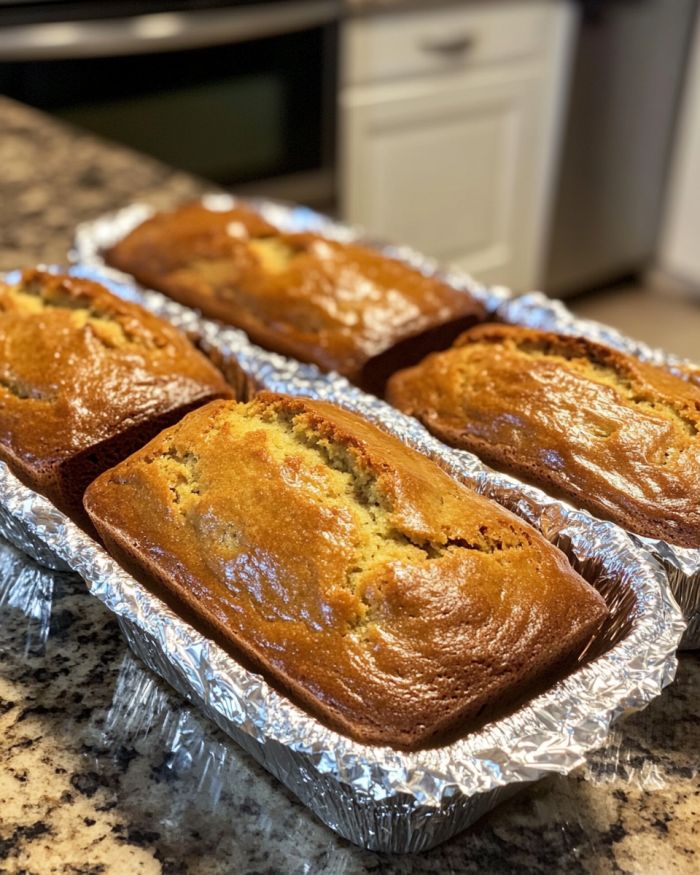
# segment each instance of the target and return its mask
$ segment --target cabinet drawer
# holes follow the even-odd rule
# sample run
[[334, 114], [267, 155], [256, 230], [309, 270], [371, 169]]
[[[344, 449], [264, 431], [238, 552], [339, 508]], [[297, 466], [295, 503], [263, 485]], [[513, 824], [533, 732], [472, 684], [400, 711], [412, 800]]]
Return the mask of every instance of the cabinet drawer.
[[548, 10], [557, 0], [535, 0], [531, 2], [500, 0], [496, 2], [487, 2], [432, 7], [428, 4], [421, 10], [401, 10], [351, 19], [345, 24], [343, 40], [343, 84], [373, 83], [404, 77], [457, 72], [480, 65], [535, 57], [544, 49], [547, 40]]

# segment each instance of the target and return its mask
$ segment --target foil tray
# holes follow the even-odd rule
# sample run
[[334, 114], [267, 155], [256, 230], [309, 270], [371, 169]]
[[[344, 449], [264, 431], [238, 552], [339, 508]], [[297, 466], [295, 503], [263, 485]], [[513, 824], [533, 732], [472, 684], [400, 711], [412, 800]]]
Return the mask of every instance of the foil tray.
[[503, 484], [504, 501], [524, 515], [568, 556], [573, 566], [598, 589], [611, 609], [611, 616], [592, 646], [603, 653], [508, 717], [443, 748], [409, 753], [363, 745], [327, 728], [268, 686], [262, 677], [247, 670], [178, 617], [123, 570], [94, 540], [0, 464], [0, 533], [22, 550], [28, 546], [22, 531], [33, 541], [46, 539], [53, 554], [84, 579], [90, 591], [114, 613], [131, 648], [152, 669], [190, 701], [294, 793], [329, 827], [358, 845], [377, 851], [406, 852], [425, 850], [456, 834], [521, 787], [553, 772], [565, 774], [583, 762], [586, 753], [602, 745], [614, 720], [646, 705], [673, 679], [676, 666], [675, 652], [685, 624], [669, 592], [661, 567], [614, 526], [597, 522], [552, 503], [540, 505], [516, 486]]
[[[160, 844], [180, 846], [180, 833], [189, 835], [195, 826], [201, 831], [204, 848], [223, 838], [214, 856], [223, 872], [247, 870], [242, 857], [227, 857], [225, 848], [260, 860], [259, 848], [270, 852], [265, 872], [348, 875], [376, 867], [383, 872], [442, 872], [439, 859], [456, 861], [446, 871], [462, 871], [456, 860], [470, 853], [471, 830], [456, 839], [462, 851], [431, 851], [422, 858], [371, 857], [361, 865], [353, 847], [340, 841], [314, 817], [306, 817], [275, 778], [262, 775], [260, 767], [230, 739], [221, 736], [208, 719], [179, 696], [128, 649], [113, 645], [108, 648], [118, 662], [110, 667], [113, 680], [103, 706], [76, 727], [79, 742], [89, 745], [89, 767], [117, 793], [121, 805], [127, 805], [131, 823], [146, 829], [163, 827]], [[658, 721], [689, 684], [679, 664], [680, 690], [669, 689], [643, 714], [617, 724], [605, 744], [575, 773], [578, 780], [561, 778], [557, 802], [547, 793], [556, 823], [543, 824], [549, 859], [561, 852], [572, 863], [605, 850], [605, 835], [581, 831], [586, 815], [577, 807], [590, 792], [605, 796], [612, 780], [631, 792], [668, 790], [669, 772], [656, 760], [639, 755], [639, 732], [648, 739], [649, 720]], [[78, 575], [48, 572], [0, 538], [0, 647], [13, 647], [12, 663], [36, 668], [51, 662], [62, 643], [53, 636], [52, 622], [62, 616], [67, 596], [75, 612], [90, 611], [94, 622], [102, 623], [102, 604], [90, 609], [90, 596]], [[155, 810], [142, 797], [131, 811], [130, 787], [140, 776], [155, 776], [158, 803]], [[513, 812], [496, 812], [491, 823], [497, 834], [514, 823]], [[288, 842], [268, 844], [283, 822], [291, 826]], [[113, 782], [121, 773], [132, 752], [140, 755], [128, 769], [129, 779], [115, 787]], [[92, 643], [84, 645], [71, 654], [72, 663], [91, 656]], [[35, 682], [32, 677], [25, 692], [30, 695]], [[486, 839], [487, 847], [503, 843]], [[483, 834], [476, 842], [484, 846]]]
[[420, 423], [350, 386], [344, 379], [257, 349], [242, 332], [216, 325], [156, 293], [118, 282], [89, 268], [73, 268], [73, 273], [101, 280], [122, 296], [136, 300], [197, 336], [201, 345], [224, 364], [235, 362], [235, 370], [251, 386], [328, 399], [355, 410], [439, 462], [456, 477], [523, 515], [568, 556], [573, 566], [601, 592], [612, 612], [588, 654], [594, 659], [508, 717], [443, 748], [410, 753], [360, 744], [323, 726], [186, 624], [124, 571], [94, 540], [0, 464], [0, 533], [22, 549], [42, 554], [82, 575], [90, 591], [115, 614], [129, 644], [144, 662], [190, 701], [300, 798], [324, 823], [355, 844], [377, 851], [406, 852], [425, 850], [459, 832], [516, 790], [550, 773], [568, 773], [605, 740], [613, 720], [647, 705], [672, 680], [676, 668], [675, 652], [685, 624], [671, 595], [661, 566], [613, 524], [599, 522], [509, 478], [492, 472], [470, 454], [450, 449], [430, 436]]
[[[259, 199], [246, 200], [270, 222], [286, 231], [313, 231], [344, 241], [354, 240], [376, 247], [389, 256], [403, 260], [425, 273], [439, 276], [455, 287], [463, 289], [481, 302], [492, 320], [583, 336], [608, 345], [670, 370], [691, 380], [698, 380], [698, 369], [676, 357], [628, 338], [609, 326], [575, 317], [562, 302], [551, 299], [539, 292], [516, 296], [504, 287], [486, 287], [462, 272], [441, 270], [436, 262], [407, 247], [388, 244], [369, 238], [360, 230], [336, 222], [306, 207]], [[142, 292], [129, 290], [130, 277], [107, 267], [101, 254], [104, 249], [115, 244], [156, 211], [147, 205], [134, 204], [115, 212], [106, 214], [77, 228], [71, 259], [82, 265], [98, 269], [124, 286], [121, 293], [138, 300], [198, 335], [198, 318], [168, 307], [163, 296], [139, 298]], [[628, 531], [631, 538], [650, 552], [664, 567], [673, 593], [687, 622], [687, 628], [680, 645], [681, 649], [700, 649], [700, 549], [684, 548], [659, 539], [645, 538]], [[217, 352], [216, 330], [209, 330], [210, 348], [218, 364], [223, 367], [241, 397], [257, 387], [244, 368], [238, 370], [232, 358], [227, 359]], [[201, 199], [212, 210], [230, 209], [238, 202], [234, 195], [212, 194]], [[238, 343], [234, 341], [227, 346], [235, 356]], [[560, 500], [562, 507], [572, 506]], [[588, 511], [581, 511], [596, 519]]]

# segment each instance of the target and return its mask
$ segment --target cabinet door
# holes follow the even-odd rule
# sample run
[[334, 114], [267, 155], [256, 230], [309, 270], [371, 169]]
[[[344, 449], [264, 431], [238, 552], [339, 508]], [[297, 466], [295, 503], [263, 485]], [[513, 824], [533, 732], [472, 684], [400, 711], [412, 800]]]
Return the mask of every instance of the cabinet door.
[[536, 282], [538, 249], [541, 154], [545, 146], [539, 117], [541, 100], [538, 77], [476, 83], [439, 90], [425, 86], [398, 89], [392, 94], [343, 97], [343, 211], [345, 220], [363, 225], [371, 234], [408, 244], [444, 263], [460, 267], [480, 279], [526, 289]]

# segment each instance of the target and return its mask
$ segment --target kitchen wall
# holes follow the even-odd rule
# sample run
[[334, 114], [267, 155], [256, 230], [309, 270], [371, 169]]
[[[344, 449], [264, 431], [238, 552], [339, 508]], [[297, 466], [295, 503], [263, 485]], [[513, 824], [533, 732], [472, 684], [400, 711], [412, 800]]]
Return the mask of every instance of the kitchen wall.
[[700, 15], [696, 21], [692, 55], [688, 72], [677, 133], [664, 225], [659, 256], [660, 266], [665, 272], [692, 285], [700, 297]]

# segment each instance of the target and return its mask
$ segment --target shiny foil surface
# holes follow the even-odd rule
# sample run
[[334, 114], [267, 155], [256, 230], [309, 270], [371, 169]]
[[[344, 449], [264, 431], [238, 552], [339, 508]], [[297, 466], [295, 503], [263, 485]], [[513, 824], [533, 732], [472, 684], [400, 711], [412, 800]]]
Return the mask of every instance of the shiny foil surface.
[[[526, 517], [567, 554], [573, 566], [602, 593], [612, 613], [593, 645], [599, 656], [508, 717], [443, 748], [409, 753], [363, 745], [327, 728], [268, 686], [262, 677], [247, 670], [184, 622], [126, 573], [100, 546], [43, 498], [19, 482], [4, 464], [0, 464], [0, 532], [23, 550], [28, 540], [48, 538], [53, 553], [84, 578], [90, 591], [115, 614], [129, 644], [138, 656], [286, 785], [330, 827], [357, 844], [375, 850], [402, 852], [424, 850], [451, 837], [521, 786], [552, 772], [567, 773], [581, 763], [586, 753], [602, 745], [614, 720], [649, 703], [672, 679], [676, 668], [675, 653], [684, 625], [659, 565], [611, 524], [598, 523], [552, 502], [540, 504], [535, 496], [524, 494], [518, 484], [501, 483], [503, 501]], [[485, 491], [484, 473], [469, 459], [452, 461], [454, 473]], [[387, 426], [393, 412], [377, 401], [375, 420]], [[307, 392], [314, 385], [301, 379], [297, 388]], [[359, 391], [354, 409], [364, 409]], [[400, 435], [402, 423], [394, 423], [391, 429]], [[4, 522], [10, 515], [15, 523], [8, 530]], [[414, 433], [406, 436], [413, 444], [421, 435]]]
[[[480, 860], [508, 861], [520, 872], [530, 853], [541, 846], [542, 858], [579, 871], [611, 857], [609, 830], [625, 832], [628, 842], [639, 848], [639, 831], [672, 817], [676, 805], [680, 814], [693, 794], [693, 749], [682, 736], [682, 725], [690, 732], [691, 710], [683, 702], [693, 690], [691, 664], [686, 658], [671, 689], [642, 712], [616, 724], [606, 740], [571, 777], [556, 774], [523, 793], [516, 807], [492, 813], [489, 825], [480, 825], [420, 858], [371, 855], [341, 843], [314, 818], [305, 815], [276, 781], [264, 775], [250, 757], [115, 639], [116, 630], [78, 575], [47, 571], [0, 539], [0, 632], [6, 648], [5, 668], [20, 668], [21, 683], [12, 691], [18, 712], [38, 702], [51, 706], [56, 700], [55, 684], [71, 692], [66, 673], [77, 672], [86, 684], [58, 701], [57, 714], [33, 715], [8, 727], [7, 745], [44, 730], [32, 753], [18, 750], [9, 761], [20, 766], [25, 756], [42, 758], [29, 772], [29, 781], [49, 777], [49, 799], [84, 779], [99, 780], [100, 790], [84, 802], [87, 815], [94, 804], [109, 805], [108, 823], [126, 824], [126, 830], [160, 834], [157, 842], [165, 854], [164, 870], [181, 858], [198, 870], [294, 872], [298, 875], [348, 875], [371, 869], [380, 872], [462, 873]], [[657, 859], [683, 862], [673, 836], [657, 835]], [[83, 822], [72, 804], [58, 806], [45, 822]], [[4, 781], [17, 805], [23, 805], [23, 785], [14, 780], [11, 767]], [[88, 852], [94, 839], [94, 827], [74, 836]], [[114, 844], [108, 837], [105, 844], [117, 851], [124, 837], [114, 827]], [[52, 783], [57, 753], [67, 770]], [[39, 848], [33, 871], [44, 871]], [[63, 759], [64, 745], [75, 755]], [[643, 858], [644, 842], [634, 859]], [[692, 849], [691, 835], [684, 845]]]
[[[595, 521], [510, 478], [491, 472], [471, 454], [452, 450], [430, 436], [420, 424], [334, 375], [323, 375], [313, 366], [301, 365], [254, 347], [242, 332], [218, 326], [155, 293], [112, 281], [107, 284], [116, 292], [144, 304], [197, 335], [202, 346], [225, 363], [233, 359], [251, 385], [327, 399], [357, 411], [444, 465], [454, 476], [504, 503], [536, 526], [568, 556], [573, 566], [602, 593], [612, 613], [588, 652], [592, 660], [506, 718], [441, 748], [410, 753], [360, 744], [325, 727], [193, 629], [126, 573], [102, 548], [47, 501], [19, 482], [4, 465], [0, 465], [0, 532], [19, 547], [36, 553], [37, 543], [47, 545], [54, 557], [82, 576], [91, 592], [113, 612], [135, 653], [296, 794], [327, 825], [351, 841], [374, 850], [401, 852], [425, 850], [456, 834], [517, 789], [552, 772], [564, 774], [581, 764], [587, 752], [601, 747], [615, 719], [645, 706], [672, 680], [676, 666], [675, 652], [685, 624], [670, 593], [662, 567], [613, 524]], [[75, 271], [104, 281], [107, 277], [88, 267]]]
[[[435, 273], [454, 286], [470, 293], [482, 303], [491, 319], [512, 324], [583, 336], [615, 348], [654, 364], [674, 370], [685, 363], [681, 359], [627, 337], [613, 328], [597, 322], [577, 318], [561, 301], [551, 299], [539, 292], [514, 297], [505, 287], [487, 287], [460, 272], [441, 271], [435, 262], [407, 247], [389, 245], [369, 239], [359, 230], [340, 224], [308, 208], [262, 200], [250, 200], [251, 204], [271, 223], [286, 231], [313, 231], [341, 240], [355, 240], [379, 248], [389, 256], [399, 258], [426, 273]], [[155, 211], [144, 204], [133, 204], [115, 213], [107, 214], [78, 228], [71, 258], [82, 265], [100, 269], [102, 277], [109, 276], [119, 282], [122, 295], [141, 302], [196, 334], [200, 333], [201, 319], [194, 313], [155, 293], [130, 289], [128, 277], [105, 266], [101, 251], [115, 244]], [[686, 620], [687, 628], [680, 645], [681, 649], [700, 649], [700, 549], [687, 548], [628, 532], [631, 538], [650, 552], [665, 568], [673, 594]], [[254, 367], [248, 368], [246, 349], [237, 349], [239, 342], [233, 334], [226, 341], [227, 329], [219, 335], [214, 325], [208, 325], [206, 333], [214, 350], [220, 345], [228, 350], [230, 357], [216, 360], [243, 397], [249, 387], [255, 390]], [[236, 204], [236, 197], [224, 194], [213, 194], [202, 198], [209, 209], [228, 210]], [[242, 368], [237, 368], [233, 361], [233, 355], [241, 359]], [[560, 501], [563, 507], [571, 506]]]

